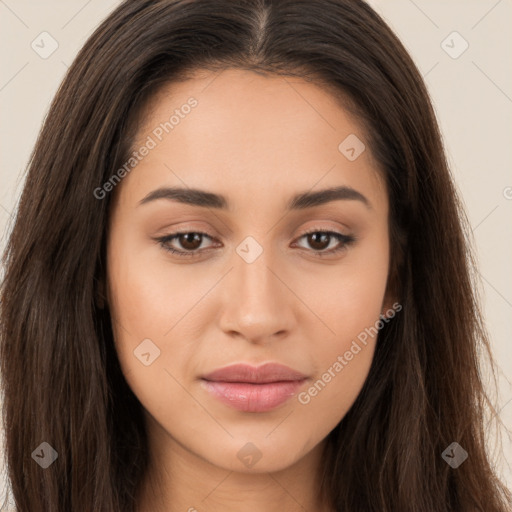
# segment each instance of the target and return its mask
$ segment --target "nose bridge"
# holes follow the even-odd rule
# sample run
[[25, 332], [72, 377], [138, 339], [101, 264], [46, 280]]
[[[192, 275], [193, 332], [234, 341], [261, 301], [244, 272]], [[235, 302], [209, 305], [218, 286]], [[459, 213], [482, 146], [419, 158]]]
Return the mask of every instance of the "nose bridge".
[[268, 245], [264, 248], [262, 240], [261, 244], [250, 236], [237, 247], [237, 258], [235, 262], [234, 275], [232, 276], [236, 281], [235, 285], [240, 308], [248, 308], [248, 312], [263, 311], [264, 308], [270, 308], [273, 302], [280, 294], [278, 281], [270, 270], [275, 264], [275, 258], [272, 257], [273, 252]]
[[274, 274], [278, 274], [280, 266], [269, 247], [263, 247], [263, 242], [258, 242], [252, 237], [248, 237], [239, 244], [233, 257], [233, 268], [228, 277], [228, 292], [225, 307], [222, 316], [224, 329], [238, 332], [248, 338], [264, 338], [281, 332], [290, 328], [291, 314], [290, 293], [280, 279]]

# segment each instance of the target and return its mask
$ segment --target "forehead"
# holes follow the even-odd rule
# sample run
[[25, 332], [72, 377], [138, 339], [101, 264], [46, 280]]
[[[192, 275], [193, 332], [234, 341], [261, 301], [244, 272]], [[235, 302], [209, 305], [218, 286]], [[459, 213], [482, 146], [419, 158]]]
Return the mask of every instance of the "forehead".
[[[242, 139], [258, 140], [267, 134], [267, 139], [274, 135], [277, 128], [284, 128], [280, 140], [302, 141], [305, 134], [314, 142], [325, 132], [353, 131], [363, 137], [363, 128], [342, 106], [340, 100], [349, 101], [338, 91], [336, 95], [333, 86], [320, 85], [312, 81], [299, 77], [263, 74], [250, 71], [231, 68], [216, 72], [201, 70], [189, 72], [186, 79], [164, 85], [148, 102], [137, 136], [140, 142], [144, 135], [150, 133], [163, 122], [168, 121], [175, 113], [172, 132], [174, 136], [184, 131], [183, 126], [192, 123], [197, 137], [205, 136], [205, 132], [210, 132], [210, 139], [216, 133], [221, 136], [228, 131], [232, 136], [234, 130], [242, 129], [233, 143], [237, 143]], [[186, 106], [193, 99], [198, 105], [191, 109]], [[193, 119], [185, 124], [187, 118]], [[183, 127], [178, 130], [178, 123]], [[225, 140], [226, 146], [231, 141]]]
[[198, 71], [185, 80], [166, 84], [148, 103], [133, 147], [135, 151], [145, 145], [152, 147], [120, 185], [139, 200], [143, 192], [164, 184], [213, 189], [217, 191], [229, 189], [246, 197], [257, 190], [278, 191], [293, 185], [299, 190], [311, 189], [321, 180], [321, 188], [343, 184], [361, 188], [382, 188], [383, 183], [368, 146], [356, 160], [350, 161], [339, 148], [345, 140], [360, 140], [363, 144], [367, 142], [363, 128], [328, 90], [310, 81], [296, 77], [259, 74], [246, 70], [228, 69], [220, 72]]

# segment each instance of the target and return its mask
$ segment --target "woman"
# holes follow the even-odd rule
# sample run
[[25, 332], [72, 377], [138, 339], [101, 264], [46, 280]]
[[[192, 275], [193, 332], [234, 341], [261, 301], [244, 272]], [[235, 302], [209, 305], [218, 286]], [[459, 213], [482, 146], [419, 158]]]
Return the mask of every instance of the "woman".
[[490, 404], [478, 371], [478, 353], [489, 348], [471, 279], [472, 263], [466, 222], [453, 186], [428, 93], [410, 56], [380, 17], [364, 2], [351, 0], [206, 2], [141, 0], [122, 3], [93, 34], [78, 55], [55, 98], [36, 145], [4, 262], [1, 351], [7, 460], [18, 511], [303, 510], [330, 511], [506, 511], [512, 496], [497, 478], [485, 450], [484, 412]]

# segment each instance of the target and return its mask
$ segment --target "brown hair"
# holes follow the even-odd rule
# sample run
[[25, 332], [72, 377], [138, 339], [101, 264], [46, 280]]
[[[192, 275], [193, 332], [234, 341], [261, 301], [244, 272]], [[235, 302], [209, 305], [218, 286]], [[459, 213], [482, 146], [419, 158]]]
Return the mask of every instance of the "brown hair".
[[[1, 365], [6, 456], [9, 477], [18, 512], [50, 511], [54, 512], [133, 511], [138, 487], [147, 467], [147, 442], [141, 406], [121, 373], [114, 346], [109, 309], [97, 307], [98, 284], [105, 278], [105, 244], [111, 196], [99, 201], [92, 192], [103, 185], [127, 159], [146, 104], [163, 85], [186, 78], [192, 70], [238, 68], [279, 75], [294, 75], [314, 80], [339, 96], [367, 130], [368, 146], [382, 170], [389, 192], [392, 259], [390, 281], [404, 310], [381, 330], [367, 382], [348, 413], [328, 437], [321, 488], [336, 511], [504, 512], [512, 502], [511, 493], [496, 476], [487, 455], [485, 413], [494, 410], [483, 384], [478, 360], [483, 351], [495, 369], [476, 294], [468, 225], [452, 182], [435, 116], [422, 78], [406, 50], [382, 19], [362, 0], [218, 0], [210, 2], [187, 0], [127, 0], [117, 7], [87, 41], [72, 64], [52, 104], [30, 159], [28, 174], [4, 257], [5, 273], [1, 291]], [[44, 471], [30, 455], [44, 440], [56, 450], [59, 458]], [[455, 470], [440, 455], [455, 440], [470, 456]]]

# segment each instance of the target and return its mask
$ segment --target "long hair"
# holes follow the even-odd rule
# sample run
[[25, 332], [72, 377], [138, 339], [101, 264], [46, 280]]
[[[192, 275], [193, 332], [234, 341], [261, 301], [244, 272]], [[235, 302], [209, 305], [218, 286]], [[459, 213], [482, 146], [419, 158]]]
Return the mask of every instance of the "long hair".
[[[1, 366], [6, 463], [18, 512], [125, 512], [134, 510], [138, 486], [148, 466], [148, 447], [141, 406], [122, 375], [114, 347], [110, 311], [98, 306], [99, 284], [105, 277], [105, 245], [111, 198], [98, 199], [94, 193], [127, 161], [145, 107], [163, 85], [187, 78], [192, 70], [236, 68], [283, 76], [299, 76], [327, 88], [367, 131], [369, 149], [379, 165], [388, 187], [391, 255], [390, 280], [403, 310], [380, 331], [369, 375], [353, 406], [327, 438], [320, 489], [337, 511], [400, 512], [505, 512], [512, 496], [496, 475], [486, 450], [486, 411], [495, 412], [484, 386], [479, 357], [486, 354], [496, 372], [479, 304], [470, 231], [448, 167], [436, 118], [423, 80], [407, 51], [383, 20], [363, 0], [218, 0], [210, 2], [187, 0], [127, 0], [118, 6], [92, 34], [70, 67], [52, 103], [30, 159], [26, 180], [3, 260], [5, 272], [1, 290]], [[455, 441], [469, 454], [456, 470], [441, 455]], [[40, 450], [47, 457], [58, 456], [46, 469], [35, 462]]]

